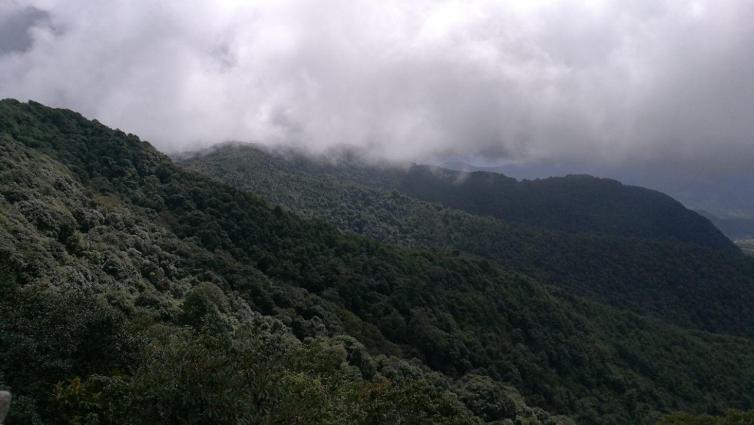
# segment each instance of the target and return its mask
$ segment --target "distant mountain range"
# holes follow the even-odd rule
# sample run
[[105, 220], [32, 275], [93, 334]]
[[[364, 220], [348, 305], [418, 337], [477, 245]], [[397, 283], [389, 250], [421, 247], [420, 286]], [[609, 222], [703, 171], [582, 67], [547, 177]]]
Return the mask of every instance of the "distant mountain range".
[[636, 185], [653, 188], [669, 194], [680, 201], [689, 208], [697, 211], [709, 219], [724, 233], [731, 239], [737, 240], [754, 238], [754, 172], [701, 170], [697, 173], [686, 172], [662, 166], [640, 165], [629, 166], [613, 164], [598, 165], [583, 163], [561, 164], [527, 163], [521, 162], [490, 166], [478, 166], [463, 160], [455, 159], [441, 162], [442, 166], [455, 170], [470, 172], [475, 171], [485, 171], [505, 174], [524, 179], [534, 179], [587, 171], [596, 175], [607, 176]]
[[720, 217], [706, 211], [700, 211], [698, 213], [706, 217], [718, 228], [725, 234], [736, 241], [754, 239], [754, 218], [738, 217]]
[[750, 255], [754, 256], [754, 239], [745, 239], [739, 241], [739, 245], [743, 251], [749, 255]]

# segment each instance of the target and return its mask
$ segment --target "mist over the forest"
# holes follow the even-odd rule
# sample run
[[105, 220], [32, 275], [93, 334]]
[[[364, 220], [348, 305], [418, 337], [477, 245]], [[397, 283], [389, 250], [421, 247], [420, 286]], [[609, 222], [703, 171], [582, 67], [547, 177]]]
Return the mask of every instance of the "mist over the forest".
[[0, 97], [30, 99], [75, 110], [142, 137], [168, 152], [199, 148], [229, 140], [294, 145], [317, 151], [340, 145], [355, 146], [383, 157], [417, 160], [461, 154], [520, 160], [637, 164], [652, 161], [678, 169], [719, 171], [746, 168], [754, 159], [754, 84], [753, 80], [754, 4], [745, 0], [715, 1], [644, 0], [632, 2], [606, 1], [385, 1], [180, 1], [122, 0], [102, 2], [83, 0], [9, 0], [0, 5]]

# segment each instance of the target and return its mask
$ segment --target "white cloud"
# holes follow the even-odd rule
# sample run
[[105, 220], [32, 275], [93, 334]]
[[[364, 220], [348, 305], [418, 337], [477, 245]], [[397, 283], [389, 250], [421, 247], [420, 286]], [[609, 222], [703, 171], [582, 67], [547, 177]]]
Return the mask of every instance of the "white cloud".
[[754, 3], [747, 0], [638, 0], [634, 1], [524, 0], [417, 0], [409, 2], [396, 0], [158, 0], [15, 0], [0, 9], [0, 22], [28, 6], [48, 12], [48, 18], [30, 23], [31, 47], [0, 55], [0, 96], [22, 98], [75, 109], [109, 124], [140, 135], [164, 150], [188, 149], [228, 140], [250, 140], [268, 143], [294, 143], [317, 149], [343, 144], [361, 146], [390, 157], [417, 158], [446, 153], [503, 155], [518, 158], [639, 161], [664, 159], [686, 166], [733, 167], [748, 166], [754, 159], [754, 54]]

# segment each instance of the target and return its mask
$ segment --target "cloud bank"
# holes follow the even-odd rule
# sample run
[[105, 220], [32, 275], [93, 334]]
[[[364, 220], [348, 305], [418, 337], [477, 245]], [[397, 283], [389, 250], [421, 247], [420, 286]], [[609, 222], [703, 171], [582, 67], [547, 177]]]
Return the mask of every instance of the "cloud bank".
[[0, 5], [0, 97], [15, 97], [73, 109], [145, 138], [166, 152], [198, 148], [229, 140], [300, 145], [316, 151], [339, 145], [353, 145], [389, 158], [419, 159], [437, 155], [479, 155], [526, 160], [653, 161], [688, 167], [743, 168], [754, 162], [754, 4], [748, 0], [637, 0], [629, 2], [617, 0], [410, 0], [5, 0]]

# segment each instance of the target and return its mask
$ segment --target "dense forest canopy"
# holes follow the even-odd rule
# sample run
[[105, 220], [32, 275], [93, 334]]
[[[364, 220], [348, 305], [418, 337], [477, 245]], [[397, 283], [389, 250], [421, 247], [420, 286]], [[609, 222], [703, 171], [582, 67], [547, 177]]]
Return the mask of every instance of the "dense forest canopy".
[[0, 102], [0, 315], [0, 389], [11, 389], [15, 398], [7, 424], [151, 424], [155, 423], [364, 424], [618, 424], [651, 423], [674, 411], [719, 415], [727, 409], [751, 409], [754, 405], [754, 340], [684, 328], [549, 288], [532, 276], [474, 253], [408, 245], [400, 246], [341, 231], [319, 218], [307, 218], [205, 176], [179, 167], [136, 136], [113, 130], [70, 111], [7, 100]]
[[227, 144], [215, 147], [192, 159], [202, 162], [201, 156], [209, 156], [210, 161], [222, 158], [227, 161], [237, 154], [236, 161], [220, 167], [229, 173], [251, 163], [274, 174], [284, 172], [317, 178], [330, 177], [340, 182], [348, 182], [386, 191], [396, 190], [414, 198], [432, 202], [476, 214], [501, 218], [508, 222], [567, 232], [625, 236], [644, 239], [682, 242], [734, 252], [736, 247], [703, 216], [684, 207], [681, 203], [662, 193], [640, 187], [624, 185], [614, 180], [583, 175], [577, 175], [520, 181], [498, 173], [482, 171], [463, 172], [432, 166], [383, 162], [364, 157], [357, 151], [335, 150], [328, 156], [308, 155], [293, 149], [270, 150], [246, 144]]
[[[269, 151], [249, 145], [228, 145], [182, 160], [182, 165], [261, 196], [270, 202], [307, 216], [324, 219], [344, 231], [403, 246], [432, 248], [473, 253], [576, 294], [668, 320], [681, 325], [719, 332], [746, 335], [754, 334], [754, 261], [723, 244], [724, 249], [665, 239], [661, 234], [649, 239], [643, 238], [641, 231], [628, 236], [603, 233], [601, 223], [633, 221], [622, 228], [650, 228], [644, 224], [653, 222], [657, 210], [667, 210], [665, 220], [701, 223], [701, 228], [711, 234], [717, 233], [705, 220], [657, 193], [588, 177], [577, 177], [522, 183], [500, 176], [494, 178], [505, 187], [516, 187], [516, 199], [530, 198], [525, 204], [536, 204], [552, 199], [561, 206], [554, 211], [564, 217], [581, 217], [578, 221], [584, 226], [593, 221], [581, 203], [566, 201], [574, 197], [590, 199], [592, 205], [603, 199], [619, 199], [630, 214], [625, 214], [622, 208], [605, 206], [597, 224], [575, 233], [552, 229], [551, 217], [559, 217], [548, 207], [533, 208], [525, 223], [483, 215], [415, 198], [401, 188], [409, 183], [417, 167], [402, 168], [385, 164], [371, 164], [346, 155], [339, 161], [312, 158], [290, 151]], [[449, 171], [437, 170], [421, 178], [435, 180], [433, 198], [442, 198], [464, 190], [455, 184], [446, 185]], [[480, 204], [504, 204], [509, 210], [524, 209], [515, 201], [478, 194]], [[529, 189], [534, 185], [549, 187], [545, 197], [539, 189]], [[505, 189], [487, 188], [484, 192], [505, 192]], [[685, 234], [695, 234], [694, 226], [688, 225]], [[637, 199], [635, 208], [627, 199]]]

